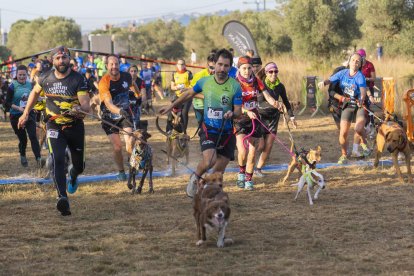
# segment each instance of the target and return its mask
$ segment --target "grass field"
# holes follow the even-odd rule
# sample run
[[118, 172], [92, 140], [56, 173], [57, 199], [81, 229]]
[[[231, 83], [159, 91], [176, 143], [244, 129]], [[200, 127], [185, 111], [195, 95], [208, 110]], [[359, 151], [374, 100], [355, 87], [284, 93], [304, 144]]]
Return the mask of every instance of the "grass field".
[[[216, 235], [210, 236], [207, 244], [197, 248], [194, 220], [192, 214], [191, 200], [184, 194], [188, 176], [158, 178], [154, 180], [155, 194], [149, 196], [147, 182], [141, 195], [131, 195], [124, 182], [102, 182], [81, 185], [77, 193], [70, 197], [72, 216], [62, 218], [55, 209], [56, 193], [52, 185], [0, 185], [0, 275], [32, 274], [41, 275], [85, 274], [182, 275], [206, 274], [219, 275], [235, 274], [262, 275], [336, 275], [341, 274], [364, 275], [380, 274], [393, 275], [412, 275], [414, 271], [414, 185], [398, 183], [393, 168], [385, 167], [376, 171], [367, 166], [350, 166], [319, 170], [328, 182], [314, 206], [309, 206], [304, 192], [294, 202], [295, 188], [278, 184], [285, 172], [268, 172], [265, 178], [256, 179], [255, 192], [240, 191], [234, 184], [236, 173], [225, 173], [225, 191], [229, 193], [232, 211], [228, 234], [236, 243], [220, 250], [216, 246]], [[336, 162], [339, 155], [336, 129], [330, 116], [309, 119], [299, 116], [299, 127], [293, 134], [299, 147], [322, 146], [322, 162]], [[86, 174], [101, 174], [115, 171], [109, 143], [97, 121], [86, 120], [87, 143]], [[8, 123], [0, 122], [0, 178], [35, 175], [34, 161], [29, 148], [29, 169], [22, 169], [19, 163], [16, 139]], [[149, 118], [152, 137], [150, 141], [155, 150], [154, 161], [156, 170], [166, 170], [165, 157], [160, 150], [164, 145], [164, 137], [155, 130], [153, 118]], [[290, 156], [276, 143], [269, 164], [289, 163]], [[199, 146], [196, 138], [191, 144], [190, 167], [194, 167], [199, 157]], [[288, 144], [288, 133], [281, 123], [279, 137]], [[195, 124], [193, 119], [189, 132], [194, 134]], [[294, 183], [298, 177], [295, 173], [289, 184]]]

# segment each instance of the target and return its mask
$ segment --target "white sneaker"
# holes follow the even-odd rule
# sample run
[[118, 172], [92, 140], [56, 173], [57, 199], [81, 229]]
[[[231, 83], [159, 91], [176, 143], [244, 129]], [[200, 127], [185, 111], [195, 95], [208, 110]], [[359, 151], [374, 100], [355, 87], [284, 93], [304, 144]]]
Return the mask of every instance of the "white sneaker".
[[186, 193], [188, 197], [193, 198], [197, 191], [198, 187], [198, 177], [193, 173], [190, 177], [190, 179], [186, 189]]

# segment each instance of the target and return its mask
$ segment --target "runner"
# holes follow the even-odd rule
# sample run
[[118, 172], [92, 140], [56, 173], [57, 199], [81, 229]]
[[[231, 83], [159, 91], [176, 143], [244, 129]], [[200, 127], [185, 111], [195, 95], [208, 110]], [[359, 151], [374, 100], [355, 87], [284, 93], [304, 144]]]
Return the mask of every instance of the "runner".
[[141, 113], [142, 96], [145, 92], [145, 85], [143, 80], [139, 77], [138, 76], [138, 69], [137, 65], [131, 65], [129, 68], [129, 72], [132, 78], [132, 82], [136, 82], [135, 83], [138, 89], [138, 93], [134, 93], [134, 94], [130, 93], [130, 102], [132, 111], [134, 115], [134, 128], [136, 128], [139, 124]]
[[[66, 47], [60, 46], [51, 51], [51, 55], [53, 59], [54, 68], [41, 76], [29, 97], [25, 110], [19, 120], [18, 126], [21, 128], [28, 124], [29, 114], [36, 102], [42, 89], [45, 91], [46, 101], [46, 111], [48, 119], [47, 126], [47, 135], [49, 150], [53, 160], [53, 178], [58, 194], [57, 208], [63, 216], [71, 214], [69, 202], [66, 190], [66, 186], [69, 193], [74, 193], [78, 187], [77, 176], [83, 172], [85, 165], [85, 133], [83, 119], [84, 115], [78, 111], [89, 112], [89, 97], [87, 93], [87, 86], [84, 77], [78, 73], [70, 69], [70, 52]], [[69, 147], [71, 153], [72, 165], [66, 184], [65, 165], [65, 153], [66, 147]]]
[[[287, 110], [288, 115], [295, 126], [297, 125], [286, 91], [285, 86], [279, 81], [278, 74], [279, 70], [275, 62], [270, 62], [265, 65], [265, 74], [262, 79], [267, 92], [271, 98], [269, 101], [266, 97], [266, 93], [260, 91], [257, 97], [258, 101], [258, 109], [261, 121], [266, 125], [273, 134], [277, 133], [279, 119], [282, 108], [282, 103], [278, 101], [281, 99]], [[257, 165], [257, 171], [255, 172], [256, 176], [260, 177], [264, 176], [261, 170], [265, 164], [271, 152], [275, 138], [268, 130], [263, 129], [264, 139], [262, 144], [260, 142], [258, 152], [260, 155]]]
[[[212, 51], [209, 55], [207, 59], [207, 65], [208, 67], [196, 73], [193, 78], [191, 82], [191, 86], [194, 87], [198, 80], [199, 80], [204, 77], [209, 76], [214, 74], [214, 70], [215, 66], [214, 63], [214, 59], [216, 51]], [[195, 97], [193, 100], [193, 107], [198, 125], [200, 125], [203, 119], [204, 113], [204, 102], [202, 97], [202, 93], [199, 93], [199, 98]]]
[[[132, 82], [131, 74], [124, 72], [120, 72], [118, 56], [110, 55], [107, 58], [107, 68], [108, 72], [102, 78], [99, 83], [99, 92], [101, 103], [102, 119], [106, 120], [122, 129], [126, 132], [132, 133], [132, 114], [129, 109], [129, 98], [130, 90], [137, 94], [139, 90], [136, 86], [135, 82]], [[122, 149], [122, 142], [119, 134], [119, 130], [104, 123], [102, 123], [102, 127], [113, 147], [114, 159], [119, 172], [117, 178], [121, 181], [125, 181], [126, 177], [123, 160]], [[124, 134], [124, 138], [126, 146], [126, 150], [130, 157], [132, 150], [132, 146], [133, 140], [131, 136]]]
[[[339, 82], [340, 86], [344, 93], [344, 96], [339, 96], [342, 107], [340, 126], [339, 142], [341, 147], [341, 152], [342, 154], [338, 161], [338, 164], [344, 164], [348, 162], [347, 155], [347, 138], [350, 126], [354, 119], [356, 121], [354, 129], [362, 141], [361, 146], [364, 150], [364, 152], [369, 150], [366, 144], [365, 133], [365, 129], [364, 129], [366, 118], [365, 120], [366, 112], [362, 106], [365, 102], [366, 98], [366, 91], [367, 91], [365, 78], [360, 71], [362, 64], [362, 58], [357, 52], [351, 55], [349, 62], [349, 69], [345, 69], [338, 72], [327, 80], [321, 82], [317, 85], [322, 89], [327, 84]], [[363, 155], [369, 155], [368, 152]]]
[[170, 113], [173, 108], [191, 100], [195, 96], [199, 93], [203, 92], [204, 96], [204, 117], [202, 127], [199, 134], [200, 138], [200, 144], [203, 157], [199, 162], [195, 173], [191, 175], [190, 180], [187, 186], [187, 195], [192, 198], [197, 190], [197, 184], [199, 179], [208, 169], [213, 168], [214, 172], [224, 172], [226, 167], [230, 160], [234, 160], [234, 153], [236, 140], [232, 132], [233, 127], [232, 118], [238, 118], [241, 114], [241, 89], [239, 84], [233, 79], [228, 77], [228, 73], [231, 67], [232, 57], [231, 53], [225, 49], [221, 49], [214, 55], [215, 71], [214, 75], [200, 79], [192, 89], [185, 89], [181, 97], [170, 105], [160, 109], [160, 114], [164, 115]]
[[32, 84], [27, 79], [28, 74], [26, 66], [20, 64], [17, 68], [17, 76], [15, 81], [14, 79], [8, 88], [6, 98], [6, 108], [10, 108], [10, 123], [19, 141], [20, 162], [23, 167], [28, 167], [28, 161], [26, 157], [27, 137], [28, 134], [31, 144], [32, 150], [36, 160], [38, 168], [42, 167], [41, 151], [40, 149], [39, 142], [36, 135], [36, 115], [34, 111], [30, 111], [28, 122], [26, 124], [25, 129], [17, 127], [19, 119], [23, 114], [28, 99], [32, 89]]
[[[181, 97], [183, 89], [190, 87], [190, 84], [193, 77], [192, 72], [186, 69], [186, 64], [184, 59], [179, 59], [177, 62], [177, 67], [176, 72], [172, 73], [171, 90], [174, 91], [177, 98]], [[181, 110], [184, 130], [185, 134], [187, 129], [188, 123], [188, 116], [189, 110], [191, 106], [191, 101], [186, 101], [182, 106], [182, 112]], [[167, 122], [167, 132], [172, 129], [172, 124]]]

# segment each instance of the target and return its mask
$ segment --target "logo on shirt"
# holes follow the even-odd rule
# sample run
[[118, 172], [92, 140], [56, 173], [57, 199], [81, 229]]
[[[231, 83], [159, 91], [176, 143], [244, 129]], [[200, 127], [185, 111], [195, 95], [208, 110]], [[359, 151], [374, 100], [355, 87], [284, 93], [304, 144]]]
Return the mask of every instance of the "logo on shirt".
[[221, 104], [224, 105], [229, 105], [230, 103], [230, 98], [228, 96], [224, 95], [221, 97]]
[[123, 88], [126, 88], [124, 89], [128, 88], [128, 84], [125, 80], [122, 84]]

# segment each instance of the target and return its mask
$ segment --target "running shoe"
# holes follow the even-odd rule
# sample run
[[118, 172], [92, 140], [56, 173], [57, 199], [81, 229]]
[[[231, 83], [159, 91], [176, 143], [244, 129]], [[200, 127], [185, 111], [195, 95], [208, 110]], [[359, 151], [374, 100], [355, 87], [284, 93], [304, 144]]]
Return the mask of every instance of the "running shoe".
[[26, 157], [24, 156], [20, 156], [21, 165], [24, 167], [28, 167], [28, 161]]
[[198, 179], [194, 172], [192, 175], [191, 173], [190, 179], [187, 185], [186, 192], [187, 196], [191, 198], [193, 198], [196, 193], [197, 193], [198, 185]]
[[127, 177], [125, 172], [124, 171], [120, 171], [117, 176], [117, 180], [120, 181], [126, 181]]
[[347, 159], [346, 155], [343, 155], [339, 158], [338, 163], [338, 164], [343, 165], [341, 164], [346, 164], [348, 163], [348, 159]]
[[62, 216], [66, 216], [71, 215], [70, 207], [68, 198], [66, 197], [60, 197], [58, 199], [56, 207], [59, 212], [60, 212]]
[[364, 157], [368, 157], [370, 156], [372, 151], [370, 150], [366, 144], [362, 143], [361, 142], [361, 146], [363, 150], [363, 155]]
[[353, 151], [352, 150], [351, 157], [356, 158], [360, 158], [364, 156], [358, 151]]
[[72, 194], [76, 192], [79, 184], [78, 183], [77, 178], [72, 178], [72, 177], [71, 173], [68, 174], [67, 185], [67, 189], [68, 193]]
[[245, 174], [242, 173], [238, 173], [238, 175], [236, 183], [237, 187], [242, 188], [242, 189], [245, 188]]
[[254, 188], [254, 184], [252, 180], [250, 181], [246, 181], [245, 184], [245, 190], [252, 191]]
[[37, 157], [37, 161], [36, 159], [38, 169], [39, 169], [43, 168], [46, 163], [46, 160], [43, 158], [39, 157], [38, 159]]
[[263, 178], [265, 175], [262, 173], [261, 169], [259, 170], [255, 170], [254, 173], [256, 177]]

